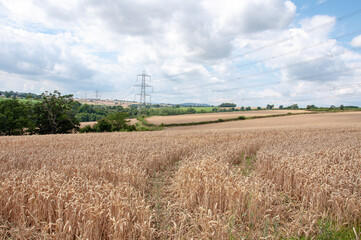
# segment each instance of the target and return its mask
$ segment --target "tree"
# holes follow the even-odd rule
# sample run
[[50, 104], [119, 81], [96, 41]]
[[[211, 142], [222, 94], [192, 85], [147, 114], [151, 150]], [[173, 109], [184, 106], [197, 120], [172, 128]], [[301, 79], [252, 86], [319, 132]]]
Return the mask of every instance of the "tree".
[[10, 98], [11, 94], [11, 93], [6, 91], [4, 94], [6, 98]]
[[280, 104], [279, 109], [283, 109], [283, 105], [281, 105]]
[[34, 118], [37, 132], [40, 134], [50, 134], [65, 133], [69, 133], [79, 128], [79, 121], [75, 117], [76, 113], [76, 109], [74, 109], [75, 102], [72, 98], [72, 95], [66, 95], [62, 96], [61, 93], [56, 90], [55, 89], [54, 93], [50, 93], [46, 92], [41, 95], [41, 101], [34, 105]]
[[100, 120], [99, 120], [97, 124], [94, 125], [94, 129], [98, 132], [111, 132], [112, 128], [112, 125], [110, 121], [106, 119], [102, 119]]
[[311, 109], [315, 109], [318, 108], [314, 105], [307, 105], [306, 109], [311, 110]]
[[187, 110], [187, 113], [193, 114], [197, 112], [196, 111], [194, 108], [189, 107]]
[[257, 110], [261, 110], [261, 107], [259, 106], [258, 105]]
[[117, 112], [112, 114], [111, 114], [106, 117], [107, 120], [111, 123], [112, 127], [112, 131], [119, 131], [123, 129], [126, 129], [128, 125], [126, 124], [130, 121], [126, 119], [129, 115], [128, 113], [122, 112]]
[[5, 100], [0, 102], [0, 135], [19, 135], [24, 134], [25, 130], [33, 129], [32, 123], [29, 117], [29, 110], [27, 104], [21, 103], [17, 100]]
[[299, 109], [298, 104], [293, 104], [287, 107], [289, 109], [298, 109], [298, 107]]
[[236, 104], [232, 103], [223, 103], [218, 106], [220, 107], [236, 107]]
[[267, 104], [266, 109], [273, 109], [274, 105], [273, 104], [271, 105], [272, 104]]

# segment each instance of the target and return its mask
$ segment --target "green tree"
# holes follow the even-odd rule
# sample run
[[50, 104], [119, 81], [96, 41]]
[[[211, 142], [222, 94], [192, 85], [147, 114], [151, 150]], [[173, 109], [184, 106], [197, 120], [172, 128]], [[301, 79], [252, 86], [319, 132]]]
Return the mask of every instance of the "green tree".
[[293, 104], [289, 106], [288, 105], [287, 109], [299, 109], [298, 104]]
[[17, 100], [6, 100], [0, 102], [0, 135], [19, 135], [24, 134], [24, 132], [30, 129], [34, 129], [32, 123], [29, 117], [29, 110], [26, 104], [21, 103]]
[[279, 109], [283, 109], [284, 108], [282, 104], [281, 106], [280, 104]]
[[128, 125], [126, 124], [130, 121], [125, 118], [129, 117], [129, 114], [125, 112], [117, 112], [112, 114], [111, 114], [106, 117], [107, 120], [111, 123], [112, 127], [111, 131], [119, 131], [123, 129], [126, 129]]
[[61, 93], [55, 90], [54, 93], [50, 93], [46, 92], [41, 95], [41, 101], [34, 105], [34, 118], [37, 132], [40, 134], [50, 134], [65, 133], [69, 133], [79, 128], [79, 121], [75, 118], [76, 110], [73, 106], [76, 104], [71, 95], [66, 95], [62, 96]]
[[189, 107], [187, 110], [187, 113], [193, 114], [197, 112], [196, 111], [194, 108]]
[[310, 110], [311, 109], [316, 109], [318, 108], [314, 105], [307, 105], [306, 109]]
[[11, 97], [11, 93], [6, 91], [4, 94], [6, 98], [10, 98]]
[[236, 107], [236, 104], [232, 103], [223, 103], [218, 106], [220, 107]]
[[99, 120], [97, 124], [95, 124], [93, 128], [96, 130], [94, 131], [101, 132], [111, 132], [112, 130], [112, 125], [110, 121], [106, 119], [102, 119], [100, 120]]
[[273, 109], [274, 105], [272, 104], [267, 104], [266, 109]]

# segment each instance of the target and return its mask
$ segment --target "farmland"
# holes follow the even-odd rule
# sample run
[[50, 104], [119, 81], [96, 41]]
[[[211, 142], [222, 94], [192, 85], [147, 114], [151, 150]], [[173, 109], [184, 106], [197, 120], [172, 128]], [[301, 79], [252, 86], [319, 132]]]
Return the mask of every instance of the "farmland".
[[361, 113], [333, 113], [328, 114], [302, 115], [241, 121], [190, 127], [170, 128], [166, 131], [152, 132], [133, 132], [7, 137], [0, 137], [0, 238], [21, 239], [174, 239], [243, 239], [317, 237], [321, 239], [338, 238], [354, 238], [361, 233], [361, 120]]
[[164, 124], [170, 124], [189, 123], [193, 122], [212, 121], [220, 119], [227, 119], [236, 118], [239, 116], [251, 117], [256, 116], [266, 116], [279, 114], [296, 113], [303, 113], [307, 111], [301, 110], [261, 110], [259, 111], [243, 111], [229, 112], [211, 113], [195, 114], [191, 114], [171, 116], [154, 116], [147, 118], [147, 121], [153, 124], [159, 125], [163, 123]]
[[281, 117], [255, 119], [243, 121], [236, 121], [220, 123], [195, 126], [177, 127], [167, 128], [166, 131], [194, 130], [207, 130], [211, 129], [215, 130], [236, 129], [269, 129], [292, 128], [324, 128], [331, 127], [360, 126], [361, 122], [361, 112], [340, 112], [338, 113], [330, 113], [297, 115], [293, 115]]

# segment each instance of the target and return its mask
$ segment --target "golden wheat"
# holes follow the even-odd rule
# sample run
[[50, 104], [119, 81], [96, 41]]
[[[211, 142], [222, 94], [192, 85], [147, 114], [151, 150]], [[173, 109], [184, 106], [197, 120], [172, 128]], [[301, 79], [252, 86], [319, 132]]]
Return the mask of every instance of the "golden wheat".
[[259, 239], [263, 238], [274, 239], [305, 236], [312, 237], [320, 233], [319, 221], [324, 220], [333, 222], [335, 228], [359, 226], [361, 219], [361, 123], [344, 126], [331, 124], [327, 127], [302, 127], [286, 128], [177, 131], [87, 134], [9, 137], [0, 137], [0, 238], [29, 239], [189, 239], [223, 239], [236, 238]]

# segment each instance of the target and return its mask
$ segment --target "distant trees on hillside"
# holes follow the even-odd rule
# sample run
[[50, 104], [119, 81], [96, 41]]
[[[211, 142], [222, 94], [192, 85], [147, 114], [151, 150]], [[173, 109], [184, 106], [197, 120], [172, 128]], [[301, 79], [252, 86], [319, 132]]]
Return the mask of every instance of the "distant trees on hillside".
[[298, 109], [299, 109], [298, 104], [293, 104], [289, 106], [288, 106], [282, 109], [295, 109], [293, 110]]
[[232, 103], [223, 103], [218, 106], [220, 107], [236, 107], [236, 104]]
[[15, 98], [40, 98], [41, 96], [42, 95], [38, 95], [33, 93], [26, 93], [10, 91], [0, 91], [0, 96], [2, 95], [6, 97], [7, 98], [12, 98], [10, 97]]
[[266, 109], [273, 109], [274, 105], [272, 104], [267, 104]]

